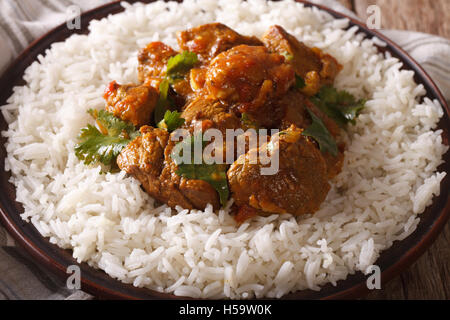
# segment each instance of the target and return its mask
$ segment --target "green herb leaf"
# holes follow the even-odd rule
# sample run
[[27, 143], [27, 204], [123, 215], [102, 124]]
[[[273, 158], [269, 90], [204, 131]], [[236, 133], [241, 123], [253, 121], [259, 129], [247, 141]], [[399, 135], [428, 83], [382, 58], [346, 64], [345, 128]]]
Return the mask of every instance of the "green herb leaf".
[[[197, 164], [193, 164], [194, 152], [194, 144], [201, 140], [202, 150], [210, 142], [203, 139], [202, 133], [185, 139], [177, 145], [182, 144], [180, 148], [175, 148], [171, 155], [172, 158], [178, 167], [176, 173], [180, 176], [189, 179], [196, 179], [206, 181], [218, 192], [221, 205], [225, 206], [229, 197], [229, 191], [226, 173], [227, 167], [225, 164], [208, 164], [204, 163]], [[174, 153], [180, 150], [184, 150], [186, 146], [189, 147], [191, 151], [190, 159], [191, 163], [183, 163], [176, 161], [177, 158]]]
[[181, 113], [176, 111], [171, 112], [170, 110], [167, 110], [164, 116], [163, 120], [160, 121], [157, 126], [162, 129], [166, 129], [167, 131], [171, 132], [175, 130], [183, 125], [185, 121], [185, 119], [181, 118]]
[[96, 120], [98, 125], [102, 127], [107, 135], [112, 137], [116, 136], [125, 138], [125, 139], [129, 138], [133, 139], [139, 135], [139, 131], [137, 131], [135, 127], [132, 123], [124, 121], [110, 113], [105, 110], [101, 110], [89, 109], [87, 112]]
[[160, 94], [160, 99], [163, 100], [167, 100], [170, 83], [168, 79], [164, 79], [160, 84], [159, 88]]
[[345, 126], [349, 122], [355, 125], [355, 120], [358, 116], [365, 106], [366, 99], [355, 100], [357, 99], [345, 90], [340, 91], [330, 86], [324, 86], [315, 97], [311, 97], [311, 101], [330, 117], [338, 123], [341, 127]]
[[359, 115], [362, 110], [364, 109], [366, 101], [365, 99], [360, 99], [361, 100], [351, 102], [347, 105], [342, 106], [340, 109], [346, 119], [353, 124], [357, 123], [355, 122], [356, 119]]
[[187, 51], [185, 51], [182, 53], [172, 57], [168, 60], [166, 73], [165, 77], [161, 83], [159, 87], [160, 95], [156, 106], [154, 112], [154, 119], [156, 124], [163, 120], [164, 116], [166, 112], [173, 103], [173, 102], [168, 95], [169, 91], [170, 85], [183, 78], [188, 71], [198, 62], [198, 58], [196, 53]]
[[302, 132], [302, 135], [308, 136], [313, 138], [319, 145], [321, 152], [329, 152], [332, 156], [337, 156], [338, 152], [337, 145], [333, 137], [327, 129], [321, 120], [321, 119], [316, 116], [313, 112], [306, 108], [312, 119], [312, 124]]
[[182, 53], [170, 58], [168, 61], [167, 66], [166, 76], [169, 80], [172, 83], [178, 79], [183, 78], [186, 73], [199, 61], [196, 53], [187, 51], [182, 52]]
[[132, 140], [140, 134], [131, 123], [126, 122], [116, 117], [111, 113], [104, 110], [97, 111], [92, 109], [87, 112], [95, 118], [100, 130], [88, 123], [87, 127], [82, 128], [78, 137], [79, 141], [75, 148], [75, 155], [87, 165], [93, 163], [100, 162], [106, 165], [112, 165], [118, 155], [128, 144]]
[[153, 113], [155, 123], [158, 124], [164, 117], [165, 112], [168, 110], [170, 104], [168, 99], [169, 81], [165, 78], [160, 84], [159, 88], [160, 94], [156, 105], [154, 111], [154, 115]]
[[295, 84], [295, 88], [297, 89], [301, 89], [305, 87], [306, 85], [305, 80], [301, 77], [299, 75], [295, 74], [296, 83]]

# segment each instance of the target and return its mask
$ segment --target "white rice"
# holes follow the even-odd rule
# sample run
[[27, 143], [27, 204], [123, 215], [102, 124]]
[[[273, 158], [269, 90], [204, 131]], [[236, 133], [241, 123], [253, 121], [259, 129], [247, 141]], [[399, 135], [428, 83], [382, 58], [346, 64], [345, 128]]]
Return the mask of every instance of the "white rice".
[[[327, 283], [335, 284], [356, 271], [362, 271], [375, 262], [381, 251], [414, 232], [419, 221], [419, 215], [440, 191], [440, 182], [446, 174], [435, 171], [447, 149], [441, 141], [441, 130], [433, 131], [444, 112], [437, 101], [421, 100], [426, 90], [413, 81], [413, 71], [399, 70], [403, 66], [397, 59], [377, 53], [374, 40], [365, 39], [355, 26], [347, 30], [348, 20], [335, 20], [327, 13], [290, 1], [276, 2], [225, 0], [200, 0], [181, 3], [125, 4], [126, 12], [91, 22], [89, 36], [74, 35], [62, 43], [57, 43], [26, 70], [24, 78], [28, 84], [16, 88], [2, 112], [10, 128], [1, 134], [8, 138], [6, 168], [12, 172], [11, 182], [17, 187], [17, 199], [24, 207], [23, 219], [31, 222], [42, 234], [60, 247], [73, 249], [73, 256], [80, 262], [84, 261], [126, 283], [183, 296], [217, 298], [280, 297], [289, 292], [308, 288], [318, 290]], [[100, 174], [101, 167], [87, 167], [76, 158], [73, 151], [78, 131], [90, 121], [86, 109], [103, 107], [102, 94], [106, 84], [113, 80], [123, 83], [137, 81], [137, 50], [151, 41], [160, 40], [176, 48], [175, 31], [218, 20], [244, 34], [260, 36], [270, 25], [279, 24], [309, 45], [318, 47], [335, 56], [345, 67], [335, 82], [338, 88], [347, 90], [358, 97], [368, 97], [366, 108], [355, 126], [350, 126], [344, 137], [348, 145], [343, 171], [335, 178], [327, 199], [315, 215], [296, 218], [288, 214], [257, 218], [238, 227], [226, 208], [215, 214], [210, 206], [203, 211], [177, 209], [178, 214], [165, 206], [154, 208], [154, 202], [141, 188], [136, 180], [123, 174]]]

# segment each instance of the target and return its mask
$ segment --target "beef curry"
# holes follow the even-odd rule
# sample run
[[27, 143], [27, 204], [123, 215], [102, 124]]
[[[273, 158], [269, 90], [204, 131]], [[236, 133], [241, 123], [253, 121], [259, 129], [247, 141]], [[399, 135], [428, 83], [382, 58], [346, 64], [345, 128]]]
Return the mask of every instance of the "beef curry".
[[[186, 209], [204, 209], [208, 203], [216, 209], [225, 204], [228, 196], [233, 197], [236, 219], [240, 222], [255, 215], [290, 213], [296, 215], [314, 213], [325, 199], [330, 188], [329, 181], [341, 171], [344, 145], [336, 143], [341, 129], [338, 119], [321, 96], [330, 89], [342, 67], [333, 57], [316, 48], [310, 48], [279, 26], [271, 26], [261, 38], [244, 36], [220, 23], [211, 23], [176, 33], [181, 53], [161, 42], [152, 42], [138, 53], [138, 84], [119, 84], [114, 81], [107, 86], [105, 93], [106, 111], [139, 129], [139, 134], [127, 137], [128, 141], [117, 156], [116, 162], [119, 168], [139, 180], [146, 192], [155, 199], [172, 207], [180, 206]], [[180, 170], [180, 165], [172, 157], [177, 142], [170, 138], [174, 133], [166, 116], [171, 116], [171, 112], [179, 117], [177, 126], [191, 132], [200, 124], [201, 130], [218, 129], [225, 137], [229, 128], [246, 130], [250, 128], [279, 129], [278, 133], [266, 135], [264, 143], [255, 147], [248, 147], [240, 154], [236, 154], [233, 164], [217, 165], [208, 179]], [[260, 171], [262, 164], [249, 161], [262, 150], [268, 153], [279, 152], [279, 169], [274, 175], [262, 175]], [[353, 98], [342, 105], [349, 108], [349, 103], [360, 107], [353, 109], [353, 117], [359, 112], [364, 103]], [[324, 130], [332, 144], [323, 141], [323, 134], [314, 135], [314, 128]], [[175, 65], [178, 59], [189, 63]], [[225, 147], [215, 151], [225, 153]]]

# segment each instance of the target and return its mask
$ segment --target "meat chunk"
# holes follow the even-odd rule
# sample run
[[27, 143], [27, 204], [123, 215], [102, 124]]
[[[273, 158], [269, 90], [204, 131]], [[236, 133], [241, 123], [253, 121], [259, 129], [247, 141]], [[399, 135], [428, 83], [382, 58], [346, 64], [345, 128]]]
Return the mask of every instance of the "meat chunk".
[[318, 48], [312, 48], [316, 55], [320, 58], [322, 65], [320, 72], [321, 83], [325, 85], [332, 85], [335, 79], [338, 74], [342, 69], [342, 65], [338, 63], [336, 59], [332, 56], [323, 52], [323, 51]]
[[[163, 79], [166, 77], [167, 65], [170, 58], [178, 54], [175, 50], [161, 42], [152, 42], [139, 52], [138, 57], [139, 64], [138, 67], [138, 80], [153, 87], [159, 91], [159, 86]], [[189, 73], [185, 78], [179, 79], [172, 84], [172, 90], [185, 100], [187, 100], [194, 94], [190, 84]]]
[[124, 148], [117, 158], [117, 163], [120, 169], [124, 171], [138, 179], [148, 194], [158, 200], [163, 201], [160, 195], [161, 187], [161, 183], [159, 177], [162, 171], [164, 163], [164, 151], [168, 142], [169, 136], [168, 131], [148, 126], [142, 126], [140, 130], [141, 135], [137, 137]]
[[203, 66], [196, 68], [191, 69], [189, 75], [190, 86], [194, 93], [198, 94], [196, 95], [201, 95], [202, 89], [203, 91], [204, 85], [206, 80], [207, 66], [203, 65]]
[[241, 44], [261, 46], [262, 42], [255, 37], [249, 37], [241, 35], [228, 27], [220, 23], [212, 23], [195, 27], [191, 29], [183, 31], [177, 33], [177, 40], [181, 49], [197, 53], [199, 55], [199, 59], [203, 62], [207, 62], [220, 53]]
[[219, 206], [219, 201], [217, 193], [213, 187], [205, 181], [182, 178], [176, 174], [177, 167], [170, 155], [176, 142], [171, 140], [167, 131], [162, 129], [145, 126], [140, 128], [141, 136], [137, 137], [124, 148], [117, 158], [117, 163], [120, 169], [131, 175], [141, 182], [142, 186], [148, 194], [158, 201], [166, 203], [171, 207], [180, 206], [187, 209], [204, 209], [209, 202], [217, 209]]
[[277, 54], [271, 53], [264, 47], [260, 46], [254, 46], [240, 45], [222, 53], [212, 60], [206, 73], [205, 90], [210, 98], [227, 102], [229, 104], [235, 104], [236, 111], [240, 113], [246, 113], [250, 115], [254, 118], [265, 119], [269, 120], [273, 118], [273, 111], [269, 104], [274, 100], [285, 94], [295, 81], [295, 76], [293, 68], [284, 62], [284, 57]]
[[[195, 128], [195, 126], [201, 124], [201, 130], [204, 132], [209, 129], [218, 129], [222, 135], [222, 144], [219, 140], [215, 145], [215, 155], [217, 151], [223, 154], [222, 158], [225, 163], [226, 159], [227, 129], [233, 130], [242, 129], [243, 125], [240, 119], [233, 113], [229, 111], [229, 107], [219, 101], [205, 98], [200, 96], [198, 97], [189, 104], [182, 113], [181, 117], [185, 119], [185, 128], [192, 132]], [[234, 161], [236, 155], [236, 148], [232, 153]]]
[[311, 48], [307, 47], [304, 43], [299, 41], [280, 26], [274, 25], [269, 28], [263, 36], [262, 40], [264, 44], [270, 51], [279, 53], [285, 56], [288, 63], [293, 65], [296, 73], [302, 77], [305, 77], [308, 72], [313, 71], [320, 71], [321, 67], [321, 63], [320, 59]]
[[144, 48], [139, 52], [138, 57], [138, 77], [139, 81], [143, 83], [148, 82], [162, 80], [166, 73], [166, 69], [168, 60], [173, 56], [174, 56], [178, 53], [170, 47], [161, 42], [151, 42]]
[[319, 48], [310, 48], [290, 34], [280, 26], [274, 25], [269, 28], [263, 36], [262, 40], [264, 44], [270, 51], [279, 53], [286, 57], [286, 61], [294, 67], [296, 73], [304, 79], [306, 86], [301, 91], [310, 96], [316, 94], [322, 85], [327, 84], [332, 84], [335, 78], [343, 67], [329, 54], [324, 54]]
[[211, 204], [216, 211], [220, 208], [219, 197], [215, 189], [207, 182], [202, 180], [198, 180], [181, 178], [180, 184], [179, 188], [182, 193], [191, 203], [193, 207], [200, 210], [204, 210], [208, 204]]
[[119, 85], [116, 81], [112, 81], [107, 87], [104, 94], [104, 98], [107, 103], [105, 109], [125, 121], [129, 121], [138, 127], [150, 123], [152, 114], [158, 99], [158, 92], [152, 87], [145, 85], [133, 85], [135, 84]]
[[279, 105], [284, 107], [283, 116], [280, 122], [279, 129], [282, 130], [287, 130], [293, 123], [296, 127], [305, 129], [312, 123], [307, 112], [305, 108], [306, 100], [307, 98], [301, 93], [297, 90], [291, 90], [277, 102]]
[[217, 100], [213, 100], [200, 96], [187, 105], [182, 113], [181, 117], [185, 119], [185, 123], [187, 127], [193, 127], [198, 121], [204, 122], [202, 129], [205, 130], [211, 128], [219, 129], [224, 136], [227, 129], [236, 129], [241, 128], [241, 121], [237, 116], [230, 112], [228, 112], [229, 107]]
[[205, 87], [211, 97], [216, 99], [233, 102], [249, 103], [257, 99], [277, 98], [285, 94], [294, 82], [294, 71], [292, 67], [284, 63], [284, 58], [280, 55], [269, 52], [265, 47], [259, 46], [254, 46], [240, 45], [218, 55], [210, 64], [206, 76]]
[[301, 134], [302, 130], [292, 125], [289, 129], [272, 136], [270, 142], [262, 146], [262, 151], [271, 155], [278, 152], [279, 156], [279, 168], [274, 175], [261, 175], [261, 167], [269, 166], [251, 162], [258, 158], [258, 149], [252, 149], [247, 153], [239, 158], [229, 169], [227, 173], [232, 194], [238, 207], [249, 206], [261, 212], [274, 213], [289, 213], [297, 215], [312, 213], [318, 210], [320, 205], [325, 199], [330, 187], [327, 180], [327, 167], [320, 151], [310, 140]]
[[[202, 97], [198, 97], [190, 103], [182, 113], [182, 117], [186, 120], [185, 125], [190, 131], [194, 130], [195, 125], [201, 122], [201, 130], [205, 131], [212, 128], [217, 129], [221, 132], [223, 139], [223, 147], [217, 143], [215, 152], [223, 152], [223, 162], [230, 163], [237, 159], [237, 157], [249, 150], [250, 146], [250, 139], [252, 132], [245, 132], [249, 129], [258, 129], [253, 127], [249, 127], [245, 121], [230, 110], [229, 106], [218, 101], [209, 99]], [[267, 143], [267, 135], [261, 136], [262, 133], [255, 131], [252, 137], [257, 138], [251, 143], [258, 143], [258, 139]], [[227, 143], [233, 141], [234, 150], [227, 155], [234, 158], [226, 159]], [[233, 134], [233, 137], [227, 136], [229, 134]], [[238, 142], [242, 144], [238, 148]]]
[[[285, 107], [285, 113], [280, 124], [280, 130], [287, 130], [291, 125], [295, 125], [296, 127], [305, 129], [311, 125], [311, 119], [306, 108], [310, 109], [323, 123], [332, 136], [336, 139], [340, 133], [340, 129], [336, 122], [330, 118], [323, 112], [305, 96], [297, 90], [290, 90], [283, 98], [278, 101], [279, 104]], [[341, 171], [343, 163], [344, 156], [343, 152], [345, 145], [343, 144], [338, 146], [338, 155], [334, 156], [327, 152], [322, 154], [327, 165], [328, 178], [331, 179], [337, 175]]]

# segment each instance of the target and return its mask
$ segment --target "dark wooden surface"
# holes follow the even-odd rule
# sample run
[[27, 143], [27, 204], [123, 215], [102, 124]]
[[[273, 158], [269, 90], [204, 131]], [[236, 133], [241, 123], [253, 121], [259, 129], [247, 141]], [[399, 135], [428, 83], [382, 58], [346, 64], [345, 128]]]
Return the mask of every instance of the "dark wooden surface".
[[367, 17], [366, 9], [370, 5], [378, 5], [381, 10], [381, 24], [383, 29], [392, 29], [417, 31], [439, 35], [443, 37], [450, 38], [450, 0], [337, 0], [353, 11], [365, 21]]
[[[450, 299], [450, 221], [434, 243], [420, 259], [399, 276], [382, 286], [382, 290], [375, 290], [368, 294], [367, 299]], [[337, 0], [354, 12], [365, 21], [367, 15], [366, 10], [369, 5], [378, 5], [381, 10], [381, 25], [383, 29], [393, 29], [417, 31], [439, 35], [450, 39], [450, 0]]]

